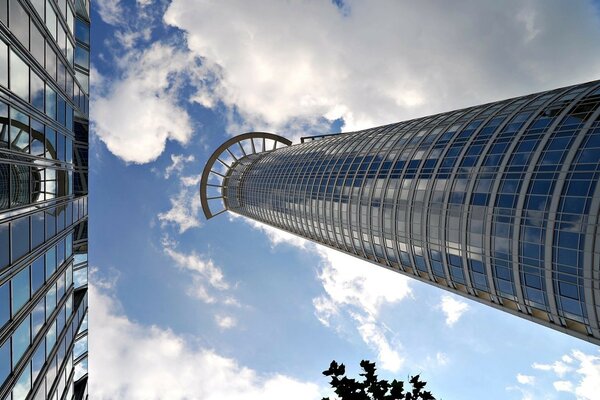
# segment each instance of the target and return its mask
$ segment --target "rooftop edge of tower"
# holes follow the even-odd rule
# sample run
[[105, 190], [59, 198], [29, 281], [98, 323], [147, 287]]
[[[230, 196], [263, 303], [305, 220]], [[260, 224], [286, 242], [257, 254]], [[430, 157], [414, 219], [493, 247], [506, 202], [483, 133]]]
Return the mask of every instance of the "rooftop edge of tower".
[[[228, 210], [225, 201], [223, 188], [226, 183], [226, 178], [233, 166], [242, 158], [254, 154], [273, 151], [278, 148], [290, 146], [293, 143], [288, 139], [274, 133], [262, 132], [248, 132], [233, 137], [227, 140], [214, 151], [207, 161], [202, 174], [200, 182], [199, 189], [202, 210], [206, 219], [210, 219]], [[221, 209], [214, 211], [210, 203], [219, 200], [221, 201]], [[209, 190], [213, 190], [217, 192], [214, 196], [209, 195]], [[220, 164], [223, 168], [219, 171], [214, 168]], [[213, 183], [209, 182], [214, 176], [217, 181]]]

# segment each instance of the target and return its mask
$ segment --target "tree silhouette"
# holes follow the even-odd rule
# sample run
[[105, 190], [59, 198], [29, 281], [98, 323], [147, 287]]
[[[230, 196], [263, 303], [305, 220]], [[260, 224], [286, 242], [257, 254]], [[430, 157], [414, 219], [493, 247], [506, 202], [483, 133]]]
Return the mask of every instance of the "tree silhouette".
[[[324, 376], [331, 376], [330, 385], [340, 400], [435, 400], [435, 397], [428, 391], [423, 390], [427, 382], [419, 380], [419, 375], [412, 376], [409, 381], [412, 387], [410, 391], [404, 391], [404, 382], [394, 379], [391, 383], [386, 380], [377, 380], [375, 364], [365, 360], [361, 361], [360, 366], [364, 372], [359, 375], [365, 378], [362, 382], [346, 377], [344, 364], [339, 364], [333, 359], [328, 370], [322, 372]], [[330, 400], [328, 397], [321, 400]]]

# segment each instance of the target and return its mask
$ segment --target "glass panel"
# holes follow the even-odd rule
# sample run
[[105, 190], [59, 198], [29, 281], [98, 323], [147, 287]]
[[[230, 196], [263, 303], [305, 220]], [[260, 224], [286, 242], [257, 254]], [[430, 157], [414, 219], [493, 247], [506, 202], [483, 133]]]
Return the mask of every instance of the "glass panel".
[[44, 0], [31, 0], [32, 3], [35, 9], [43, 22], [44, 20]]
[[[48, 320], [56, 307], [56, 286], [55, 284], [51, 286], [46, 295], [46, 305], [45, 303], [46, 309], [46, 320]], [[57, 323], [54, 323], [54, 329], [56, 324]]]
[[11, 49], [10, 54], [10, 88], [15, 94], [29, 102], [29, 68], [25, 62], [15, 53]]
[[[29, 153], [30, 142], [29, 123], [29, 117], [25, 114], [13, 108], [10, 109], [11, 118], [10, 124], [11, 122], [10, 134], [11, 148], [22, 152]], [[30, 191], [28, 187], [26, 191]]]
[[10, 340], [6, 340], [0, 347], [0, 386], [2, 386], [4, 382], [10, 373], [11, 371], [10, 347]]
[[29, 363], [23, 371], [21, 375], [15, 385], [12, 392], [12, 400], [25, 400], [31, 388], [31, 381], [30, 366]]
[[32, 337], [35, 337], [41, 329], [45, 322], [45, 297], [42, 297], [35, 306], [32, 312]]
[[50, 117], [54, 119], [56, 119], [56, 92], [48, 85], [46, 85], [46, 100], [45, 104], [46, 108], [46, 114]]
[[30, 297], [30, 285], [29, 266], [20, 271], [16, 276], [14, 276], [11, 281], [12, 297], [12, 315], [14, 316], [21, 308], [25, 304], [26, 304]]
[[86, 352], [87, 352], [87, 346], [88, 348], [87, 339], [87, 334], [76, 341], [74, 345], [73, 352], [73, 358], [76, 359], [78, 358]]
[[47, 251], [45, 255], [46, 265], [45, 269], [46, 271], [46, 279], [49, 279], [55, 271], [56, 269], [56, 249], [57, 248], [53, 247]]
[[38, 29], [35, 24], [31, 24], [31, 41], [30, 45], [31, 49], [30, 51], [34, 58], [39, 62], [41, 66], [44, 66], [44, 57], [45, 41], [43, 36]]
[[56, 342], [56, 322], [53, 322], [53, 323], [50, 328], [46, 335], [46, 350], [49, 354], [50, 353]]
[[44, 97], [45, 99], [44, 89], [45, 85], [43, 80], [39, 77], [37, 75], [33, 70], [31, 73], [31, 104], [35, 107], [42, 112], [44, 112]]
[[9, 264], [9, 224], [5, 223], [0, 225], [0, 268], [2, 268]]
[[75, 63], [80, 66], [86, 69], [89, 69], [89, 51], [82, 47], [78, 45], [77, 44], [75, 51]]
[[17, 0], [10, 0], [9, 8], [9, 12], [10, 30], [25, 47], [29, 50], [29, 16], [28, 14]]
[[73, 275], [74, 283], [74, 287], [77, 288], [84, 286], [87, 284], [87, 267], [85, 267], [74, 271]]
[[45, 352], [45, 343], [41, 342], [35, 352], [32, 359], [32, 380], [34, 383], [45, 362], [46, 355]]
[[89, 78], [87, 74], [77, 71], [75, 71], [75, 76], [78, 81], [81, 85], [82, 90], [86, 93], [89, 93]]
[[46, 25], [51, 33], [52, 37], [56, 40], [56, 15], [54, 10], [51, 6], [48, 0], [46, 0]]
[[0, 0], [0, 21], [2, 21], [7, 27], [8, 25], [8, 0]]
[[44, 284], [45, 278], [45, 274], [44, 257], [39, 256], [32, 264], [31, 267], [31, 292], [34, 293]]
[[39, 212], [31, 216], [31, 229], [32, 249], [43, 243], [44, 239], [44, 212]]
[[44, 157], [45, 153], [44, 145], [45, 141], [44, 132], [44, 125], [36, 120], [31, 120], [31, 154], [40, 157]]
[[54, 214], [54, 210], [50, 210], [46, 212], [45, 211], [46, 223], [46, 240], [47, 240], [55, 235], [56, 231], [56, 220]]
[[10, 282], [6, 282], [0, 286], [0, 329], [7, 322], [9, 321], [10, 317]]
[[8, 46], [0, 39], [0, 84], [8, 88]]
[[30, 343], [30, 323], [29, 316], [27, 316], [15, 331], [12, 336], [12, 352], [13, 356], [12, 363], [13, 368], [15, 367], [28, 347]]
[[11, 237], [12, 259], [14, 261], [26, 254], [29, 250], [29, 237], [30, 233], [29, 228], [29, 217], [25, 217], [16, 220], [11, 223]]
[[76, 30], [75, 35], [76, 39], [88, 45], [90, 44], [89, 37], [89, 26], [86, 22], [82, 21], [84, 20], [76, 19]]
[[57, 59], [55, 54], [49, 42], [47, 42], [46, 45], [46, 52], [45, 56], [46, 60], [46, 66], [45, 64], [46, 69], [50, 75], [53, 79], [56, 79], [56, 71]]

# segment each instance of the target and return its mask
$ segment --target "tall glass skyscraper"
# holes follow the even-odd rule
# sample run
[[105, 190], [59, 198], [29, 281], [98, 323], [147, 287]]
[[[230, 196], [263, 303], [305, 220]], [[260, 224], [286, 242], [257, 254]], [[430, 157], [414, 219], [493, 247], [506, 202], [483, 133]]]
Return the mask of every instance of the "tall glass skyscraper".
[[203, 210], [207, 218], [229, 210], [358, 257], [447, 290], [600, 345], [600, 227], [600, 81], [596, 81], [351, 133], [302, 138], [302, 143], [292, 146], [287, 139], [273, 134], [249, 133], [231, 139], [217, 149], [204, 168], [200, 189]]
[[0, 400], [47, 399], [86, 399], [87, 395], [87, 211], [89, 53], [89, 4], [87, 0], [0, 0]]

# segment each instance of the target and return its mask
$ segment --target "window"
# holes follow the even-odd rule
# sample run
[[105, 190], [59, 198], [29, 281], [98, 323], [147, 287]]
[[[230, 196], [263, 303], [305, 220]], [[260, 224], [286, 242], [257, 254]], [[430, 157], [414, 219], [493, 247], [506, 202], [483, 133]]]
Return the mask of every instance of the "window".
[[53, 209], [49, 212], [47, 211], [45, 212], [46, 220], [46, 239], [48, 239], [52, 237], [56, 234], [56, 220]]
[[89, 51], [78, 44], [75, 49], [75, 62], [77, 65], [82, 67], [86, 69], [89, 69]]
[[35, 337], [45, 323], [45, 299], [43, 296], [38, 302], [32, 312], [32, 337]]
[[[29, 153], [29, 142], [30, 138], [29, 127], [29, 117], [23, 113], [11, 107], [10, 113], [11, 117], [10, 140], [12, 149], [24, 152]], [[23, 182], [18, 182], [22, 185]]]
[[57, 58], [49, 42], [47, 42], [46, 45], [46, 50], [45, 59], [46, 61], [45, 66], [46, 70], [50, 75], [53, 79], [56, 79]]
[[27, 49], [29, 49], [29, 15], [23, 8], [19, 1], [15, 0], [10, 0], [9, 9], [10, 30]]
[[26, 254], [29, 250], [29, 237], [30, 233], [29, 226], [29, 217], [24, 217], [11, 222], [11, 236], [12, 260], [13, 262], [22, 256]]
[[10, 317], [10, 284], [8, 281], [1, 285], [0, 286], [0, 329], [7, 322], [9, 321]]
[[31, 120], [31, 148], [30, 150], [32, 155], [40, 157], [44, 157], [45, 148], [44, 143], [45, 143], [44, 130], [44, 125], [36, 120]]
[[46, 355], [45, 352], [45, 346], [43, 342], [41, 342], [35, 352], [32, 359], [32, 381], [35, 381], [45, 362]]
[[57, 37], [56, 29], [57, 27], [56, 15], [54, 10], [51, 6], [49, 1], [47, 0], [46, 1], [46, 25], [50, 32], [53, 38], [56, 39]]
[[28, 364], [17, 381], [13, 389], [12, 394], [12, 400], [26, 400], [28, 394], [31, 389], [31, 376], [30, 369]]
[[22, 270], [15, 276], [11, 279], [12, 297], [12, 316], [16, 315], [23, 305], [26, 304], [30, 297], [30, 285], [29, 266]]
[[35, 107], [42, 112], [44, 112], [44, 96], [45, 98], [44, 89], [45, 85], [43, 80], [33, 71], [31, 71], [31, 104]]
[[31, 245], [32, 249], [43, 243], [44, 239], [44, 212], [39, 212], [31, 216], [31, 241], [32, 241]]
[[38, 291], [44, 283], [45, 279], [45, 274], [44, 257], [41, 256], [32, 263], [31, 268], [31, 290], [32, 294]]
[[10, 340], [6, 340], [0, 347], [0, 386], [2, 386], [11, 371], [10, 343]]
[[56, 114], [57, 110], [56, 105], [56, 93], [50, 86], [46, 85], [46, 100], [45, 104], [46, 108], [46, 115], [53, 119], [56, 119]]
[[[9, 223], [5, 223], [0, 225], [0, 268], [2, 268], [9, 264]], [[0, 325], [1, 323], [1, 317], [0, 319]]]
[[77, 19], [76, 18], [75, 35], [76, 39], [88, 45], [90, 44], [89, 29], [89, 25], [85, 22], [83, 20]]
[[29, 316], [26, 317], [15, 331], [12, 336], [12, 364], [13, 368], [15, 367], [28, 347], [30, 343], [30, 323]]
[[[49, 320], [50, 316], [56, 307], [56, 285], [52, 285], [50, 289], [48, 291], [45, 297], [46, 305], [45, 303], [46, 309], [46, 320]], [[55, 329], [56, 327], [56, 323], [55, 321], [53, 325]]]
[[11, 49], [10, 54], [10, 89], [16, 94], [20, 97], [29, 102], [29, 68], [27, 64], [15, 53]]
[[53, 247], [46, 252], [45, 257], [45, 262], [46, 260], [45, 267], [46, 272], [45, 275], [48, 280], [56, 270], [56, 249], [57, 248]]
[[8, 87], [8, 46], [0, 39], [0, 82], [3, 86]]

